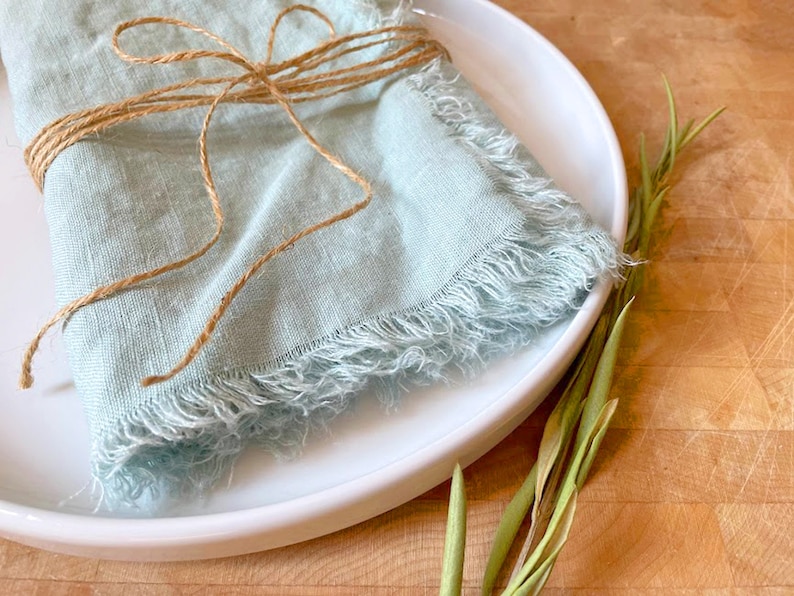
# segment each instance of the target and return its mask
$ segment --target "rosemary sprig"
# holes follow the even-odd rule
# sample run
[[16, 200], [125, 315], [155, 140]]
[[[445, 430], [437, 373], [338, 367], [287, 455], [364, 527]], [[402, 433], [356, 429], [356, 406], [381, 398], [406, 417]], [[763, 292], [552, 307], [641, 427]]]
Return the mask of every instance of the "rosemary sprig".
[[[504, 594], [510, 596], [537, 594], [543, 588], [568, 537], [574, 518], [578, 495], [588, 475], [618, 403], [618, 399], [609, 399], [609, 392], [625, 321], [634, 298], [641, 285], [644, 266], [647, 261], [655, 219], [671, 187], [671, 178], [678, 156], [725, 108], [718, 109], [696, 125], [692, 119], [679, 128], [677, 108], [669, 82], [663, 78], [670, 119], [660, 157], [653, 168], [649, 166], [644, 135], [640, 140], [640, 183], [629, 198], [629, 222], [624, 248], [635, 264], [627, 270], [624, 280], [613, 291], [591, 334], [572, 365], [567, 386], [546, 423], [536, 461], [523, 484], [507, 507], [497, 529], [484, 577], [482, 592], [484, 596], [491, 595], [524, 520], [529, 514], [531, 525]], [[457, 467], [452, 486], [441, 595], [460, 594], [465, 536], [465, 496], [462, 475]]]

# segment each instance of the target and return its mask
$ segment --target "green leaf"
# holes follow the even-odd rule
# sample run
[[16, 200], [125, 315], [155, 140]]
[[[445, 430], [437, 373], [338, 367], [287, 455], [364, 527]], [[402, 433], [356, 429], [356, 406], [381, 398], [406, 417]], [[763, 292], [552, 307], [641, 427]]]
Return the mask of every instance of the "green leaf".
[[539, 593], [545, 585], [557, 559], [568, 538], [574, 521], [578, 497], [578, 491], [574, 490], [560, 518], [560, 522], [553, 536], [545, 550], [546, 554], [545, 559], [539, 564], [537, 568], [521, 586], [515, 592], [516, 596], [522, 596]]
[[526, 584], [529, 589], [528, 594], [532, 596], [540, 594], [545, 586], [556, 562], [557, 557], [554, 557], [550, 562], [545, 571], [534, 583], [534, 585], [530, 585]]
[[678, 132], [678, 137], [676, 140], [676, 142], [680, 152], [683, 140], [687, 138], [694, 125], [694, 119], [690, 119]]
[[641, 237], [641, 242], [639, 248], [641, 254], [646, 254], [648, 253], [651, 236], [651, 230], [654, 224], [658, 212], [669, 190], [669, 187], [662, 187], [657, 192], [649, 207], [643, 227]]
[[591, 440], [585, 456], [578, 473], [576, 483], [580, 491], [589, 473], [602, 441], [613, 417], [618, 405], [618, 399], [612, 399], [605, 404], [595, 428], [596, 432]]
[[654, 171], [660, 171], [664, 169], [673, 144], [678, 142], [678, 139], [672, 138], [669, 125], [665, 134], [664, 144], [659, 157]]
[[482, 592], [483, 596], [487, 596], [491, 594], [501, 571], [510, 549], [514, 543], [519, 530], [535, 499], [535, 486], [537, 475], [537, 462], [531, 469], [527, 477], [519, 490], [507, 506], [502, 516], [494, 538], [493, 545], [485, 571]]
[[563, 486], [555, 508], [551, 520], [543, 537], [535, 550], [522, 568], [520, 572], [509, 584], [504, 594], [511, 596], [518, 593], [521, 588], [534, 574], [537, 578], [537, 571], [561, 549], [567, 539], [568, 533], [572, 524], [576, 505], [577, 491], [575, 485], [569, 481]]
[[[549, 498], [553, 498], [558, 486], [564, 458], [568, 452], [573, 430], [581, 412], [581, 406], [576, 393], [569, 392], [570, 384], [547, 421], [539, 450], [538, 458], [535, 465], [538, 469], [535, 485], [535, 496], [530, 516], [530, 527], [518, 556], [510, 579], [513, 580], [525, 564], [540, 524], [540, 504], [546, 494], [550, 492]], [[574, 377], [572, 384], [581, 376], [581, 374]]]
[[651, 193], [652, 189], [651, 174], [648, 164], [647, 157], [645, 137], [642, 133], [640, 136], [640, 157], [641, 189], [643, 213], [646, 213], [652, 198]]
[[708, 116], [695, 128], [691, 131], [689, 133], [680, 144], [679, 149], [682, 149], [690, 143], [708, 126], [720, 115], [727, 109], [725, 107], [721, 107], [713, 112]]
[[629, 203], [629, 216], [626, 237], [623, 248], [630, 251], [632, 246], [638, 235], [642, 220], [642, 215], [641, 202], [636, 199], [636, 192], [634, 198]]
[[611, 332], [598, 362], [592, 384], [584, 405], [582, 413], [582, 419], [577, 437], [576, 444], [577, 450], [585, 442], [592, 431], [606, 403], [617, 358], [620, 343], [625, 324], [626, 318], [634, 299], [633, 297], [622, 309]]
[[[566, 447], [581, 412], [581, 407], [578, 399], [570, 399], [569, 395], [576, 395], [576, 391], [570, 393], [566, 391], [548, 418], [540, 444], [537, 462], [537, 475], [535, 493], [536, 497], [532, 512], [533, 523], [537, 518], [538, 512], [537, 504], [542, 499], [547, 481], [552, 471], [566, 451]], [[584, 375], [577, 375], [576, 380], [580, 379]], [[572, 385], [575, 389], [577, 384], [575, 380]]]
[[453, 473], [443, 558], [440, 596], [460, 596], [462, 588], [463, 569], [466, 535], [466, 521], [467, 507], [465, 490], [461, 468], [458, 463]]
[[[668, 101], [669, 119], [668, 135], [672, 141], [669, 145], [669, 158], [666, 164], [665, 170], [672, 171], [675, 164], [678, 147], [678, 134], [677, 130], [678, 124], [678, 119], [675, 101], [672, 90], [667, 77], [663, 75], [663, 82]], [[656, 179], [660, 181], [661, 177]]]
[[665, 186], [660, 188], [652, 201], [646, 216], [646, 220], [643, 225], [647, 232], [646, 237], [650, 239], [650, 232], [655, 220], [657, 214], [669, 190], [669, 186]]

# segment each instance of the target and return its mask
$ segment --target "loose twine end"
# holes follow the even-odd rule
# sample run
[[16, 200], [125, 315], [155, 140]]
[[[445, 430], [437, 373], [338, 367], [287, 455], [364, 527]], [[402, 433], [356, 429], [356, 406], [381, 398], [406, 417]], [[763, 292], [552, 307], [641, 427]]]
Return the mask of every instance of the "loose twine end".
[[141, 386], [146, 387], [150, 387], [150, 386], [164, 382], [170, 378], [173, 378], [166, 375], [156, 375], [152, 376], [146, 377], [141, 380]]
[[18, 389], [22, 390], [26, 390], [32, 387], [34, 382], [34, 378], [31, 373], [31, 370], [23, 368], [20, 375], [18, 382]]
[[[199, 138], [199, 156], [204, 184], [215, 219], [215, 232], [202, 247], [190, 255], [151, 270], [135, 274], [100, 288], [67, 304], [44, 325], [25, 352], [19, 382], [20, 390], [33, 386], [32, 360], [45, 333], [60, 320], [64, 320], [82, 308], [165, 273], [182, 268], [205, 255], [216, 243], [223, 230], [224, 214], [211, 171], [206, 139], [214, 112], [221, 103], [250, 103], [280, 106], [298, 131], [319, 155], [362, 189], [365, 198], [346, 209], [301, 230], [256, 260], [228, 291], [182, 359], [167, 374], [147, 376], [140, 381], [144, 388], [167, 381], [186, 368], [210, 340], [214, 330], [234, 299], [253, 275], [270, 259], [289, 248], [302, 238], [350, 217], [368, 206], [373, 195], [370, 183], [317, 141], [295, 114], [293, 105], [330, 97], [359, 88], [405, 70], [449, 57], [445, 48], [430, 37], [425, 29], [415, 26], [391, 26], [338, 37], [330, 19], [316, 8], [297, 4], [281, 11], [270, 28], [266, 60], [253, 62], [232, 45], [204, 28], [176, 19], [165, 17], [145, 17], [121, 23], [114, 31], [112, 41], [113, 50], [124, 61], [137, 64], [163, 64], [194, 61], [206, 58], [219, 59], [243, 70], [242, 74], [211, 78], [197, 78], [157, 89], [117, 102], [66, 115], [43, 128], [25, 149], [25, 160], [37, 186], [42, 190], [47, 169], [60, 152], [87, 136], [147, 115], [208, 106]], [[187, 50], [149, 56], [136, 56], [123, 50], [119, 42], [121, 33], [139, 26], [153, 24], [178, 27], [201, 34], [220, 46], [220, 50]], [[312, 14], [328, 26], [330, 37], [305, 53], [277, 63], [272, 62], [274, 44], [280, 24], [285, 16], [296, 11]], [[386, 48], [380, 56], [351, 65], [330, 66], [342, 58], [381, 46]]]

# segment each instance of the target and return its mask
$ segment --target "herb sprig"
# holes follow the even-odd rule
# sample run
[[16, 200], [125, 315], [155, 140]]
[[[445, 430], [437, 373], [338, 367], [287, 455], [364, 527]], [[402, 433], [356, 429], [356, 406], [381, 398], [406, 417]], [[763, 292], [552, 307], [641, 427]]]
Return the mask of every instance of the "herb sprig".
[[[661, 154], [653, 169], [649, 166], [644, 134], [639, 141], [640, 183], [629, 198], [629, 220], [624, 250], [635, 264], [628, 268], [622, 281], [612, 292], [593, 330], [571, 366], [566, 387], [545, 425], [536, 461], [524, 482], [505, 510], [498, 526], [484, 576], [482, 592], [484, 596], [492, 595], [508, 556], [528, 515], [531, 523], [503, 596], [520, 596], [536, 594], [542, 590], [567, 539], [573, 523], [578, 498], [618, 404], [618, 399], [608, 397], [627, 314], [640, 287], [649, 252], [656, 217], [672, 185], [671, 178], [679, 155], [725, 108], [720, 108], [696, 125], [693, 119], [679, 126], [676, 104], [669, 82], [663, 78], [669, 112], [669, 122]], [[461, 591], [466, 529], [466, 498], [462, 473], [457, 466], [452, 483], [441, 585], [441, 596], [456, 596]]]

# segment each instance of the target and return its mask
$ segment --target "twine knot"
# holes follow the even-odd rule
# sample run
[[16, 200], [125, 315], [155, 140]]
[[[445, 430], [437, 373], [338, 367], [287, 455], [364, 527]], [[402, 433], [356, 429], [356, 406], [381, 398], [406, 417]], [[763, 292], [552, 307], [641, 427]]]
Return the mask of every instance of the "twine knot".
[[[151, 270], [135, 274], [102, 287], [65, 305], [41, 329], [31, 342], [24, 355], [19, 385], [23, 390], [33, 385], [32, 360], [44, 336], [58, 321], [66, 319], [79, 309], [150, 279], [185, 266], [203, 256], [214, 246], [223, 231], [224, 215], [210, 167], [207, 145], [208, 130], [217, 107], [223, 103], [279, 105], [295, 127], [317, 153], [362, 189], [364, 197], [344, 210], [297, 232], [255, 260], [223, 297], [182, 359], [167, 373], [143, 378], [142, 385], [147, 386], [171, 379], [186, 367], [209, 341], [219, 321], [248, 280], [268, 261], [306, 236], [347, 218], [364, 209], [372, 200], [371, 184], [318, 142], [293, 111], [295, 104], [323, 99], [356, 89], [410, 68], [425, 65], [439, 58], [449, 58], [448, 52], [421, 27], [406, 25], [389, 26], [338, 37], [333, 23], [324, 13], [310, 6], [296, 4], [281, 11], [271, 25], [265, 60], [254, 62], [231, 44], [204, 28], [171, 17], [145, 17], [123, 22], [115, 28], [112, 39], [113, 50], [122, 60], [134, 64], [165, 64], [211, 59], [222, 60], [244, 72], [226, 76], [196, 78], [143, 93], [115, 103], [107, 104], [69, 114], [45, 126], [25, 149], [24, 156], [30, 172], [39, 189], [43, 189], [46, 171], [55, 158], [65, 149], [84, 138], [119, 124], [157, 113], [166, 113], [203, 106], [208, 106], [199, 137], [199, 156], [203, 181], [215, 219], [215, 229], [209, 240], [194, 253]], [[147, 56], [130, 54], [122, 49], [119, 40], [123, 32], [145, 25], [168, 25], [199, 33], [222, 49], [191, 49]], [[309, 13], [327, 25], [330, 36], [306, 52], [280, 62], [273, 62], [274, 47], [279, 28], [285, 17], [297, 11]], [[381, 46], [386, 48], [377, 57], [349, 65], [340, 64], [341, 59]]]

